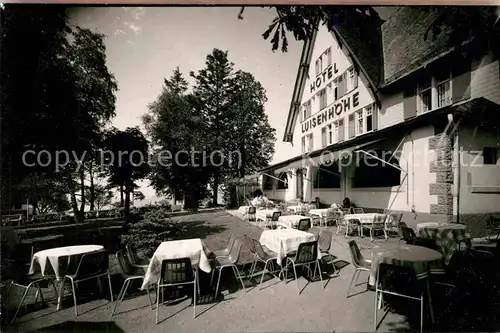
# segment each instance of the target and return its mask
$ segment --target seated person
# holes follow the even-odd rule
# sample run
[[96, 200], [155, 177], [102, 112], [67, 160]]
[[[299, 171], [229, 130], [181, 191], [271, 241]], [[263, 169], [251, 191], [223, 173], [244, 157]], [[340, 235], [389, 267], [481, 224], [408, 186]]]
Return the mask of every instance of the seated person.
[[264, 196], [261, 190], [259, 189], [254, 192], [254, 198], [252, 201], [252, 205], [258, 207], [270, 206], [274, 206], [274, 203]]

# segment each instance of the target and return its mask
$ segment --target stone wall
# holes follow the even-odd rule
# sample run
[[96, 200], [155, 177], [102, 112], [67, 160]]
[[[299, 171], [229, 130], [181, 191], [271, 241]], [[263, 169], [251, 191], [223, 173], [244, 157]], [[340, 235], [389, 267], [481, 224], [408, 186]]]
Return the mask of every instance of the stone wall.
[[437, 196], [437, 204], [431, 204], [430, 211], [433, 221], [438, 222], [454, 222], [453, 211], [453, 168], [452, 170], [453, 160], [453, 146], [451, 138], [447, 134], [441, 133], [429, 138], [429, 150], [433, 150], [435, 153], [436, 159], [430, 162], [429, 167], [431, 173], [436, 173], [436, 183], [429, 183], [429, 195], [433, 196]]

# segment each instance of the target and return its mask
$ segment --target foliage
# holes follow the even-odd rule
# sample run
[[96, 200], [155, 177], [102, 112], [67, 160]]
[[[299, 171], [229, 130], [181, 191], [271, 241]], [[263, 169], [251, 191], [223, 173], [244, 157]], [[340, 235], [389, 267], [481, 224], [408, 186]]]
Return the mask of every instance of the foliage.
[[183, 224], [181, 221], [177, 221], [171, 220], [168, 216], [168, 210], [159, 206], [158, 208], [145, 212], [143, 220], [129, 225], [129, 229], [128, 233], [122, 236], [122, 243], [131, 243], [138, 251], [143, 253], [147, 257], [151, 257], [158, 246], [164, 241], [172, 240], [175, 236], [184, 231]]
[[192, 96], [186, 94], [188, 84], [177, 67], [170, 79], [164, 79], [165, 85], [162, 92], [155, 102], [151, 103], [149, 107], [150, 111], [143, 119], [147, 132], [152, 142], [155, 159], [152, 168], [151, 179], [152, 185], [158, 193], [173, 196], [184, 196], [186, 208], [191, 209], [198, 209], [199, 201], [205, 197], [209, 174], [204, 158], [199, 153], [191, 154], [191, 152], [202, 152], [208, 145], [208, 137], [209, 129], [201, 114], [197, 110]]
[[258, 180], [254, 179], [236, 178], [228, 178], [224, 183], [224, 200], [228, 208], [235, 208], [241, 205], [246, 205], [246, 199], [247, 199], [243, 193], [247, 191], [246, 196], [251, 195], [251, 189], [259, 188]]
[[113, 128], [108, 131], [106, 139], [104, 141], [104, 145], [107, 150], [104, 155], [104, 162], [108, 169], [110, 175], [108, 181], [111, 186], [119, 187], [124, 189], [125, 199], [125, 213], [127, 214], [130, 209], [130, 197], [137, 185], [135, 182], [148, 176], [150, 171], [150, 167], [146, 159], [149, 153], [149, 144], [138, 127], [130, 127], [123, 131]]
[[[111, 204], [113, 197], [113, 193], [104, 186], [100, 185], [95, 185], [94, 188], [94, 192], [93, 196], [95, 197], [95, 207], [98, 211], [102, 210], [102, 208]], [[89, 193], [91, 190], [91, 188], [88, 188]], [[94, 209], [90, 208], [91, 212]], [[90, 197], [90, 194], [87, 195]]]
[[[28, 148], [37, 152], [45, 149], [54, 157], [56, 151], [67, 151], [70, 156], [74, 153], [79, 157], [86, 151], [88, 160], [99, 145], [103, 127], [115, 114], [115, 93], [117, 86], [115, 79], [106, 66], [104, 36], [79, 27], [69, 28], [64, 7], [40, 5], [27, 7], [7, 4], [2, 12], [2, 28], [1, 41], [2, 45], [1, 72], [3, 104], [2, 159], [6, 177], [2, 177], [2, 189], [14, 188], [28, 175], [37, 173], [66, 182], [60, 195], [70, 193], [72, 206], [77, 218], [81, 220], [85, 202], [84, 170], [77, 171], [77, 163], [69, 163], [61, 170], [55, 169], [55, 159], [43, 167], [39, 164], [29, 167], [23, 163], [22, 155]], [[77, 206], [75, 191], [80, 191], [81, 199], [80, 210]], [[6, 178], [11, 184], [5, 184]], [[68, 161], [63, 157], [63, 163]]]
[[65, 194], [65, 184], [59, 180], [50, 178], [50, 175], [34, 173], [28, 175], [16, 186], [16, 190], [25, 200], [27, 199], [34, 207], [35, 212], [37, 211], [43, 214], [52, 211], [61, 212], [69, 209], [70, 207], [68, 200]]
[[[305, 41], [311, 37], [318, 24], [326, 24], [329, 30], [347, 22], [353, 17], [362, 14], [368, 26], [373, 26], [372, 23], [380, 25], [382, 22], [378, 14], [372, 6], [335, 6], [331, 5], [321, 6], [269, 6], [277, 11], [277, 16], [273, 19], [268, 28], [262, 35], [266, 41], [271, 36], [272, 51], [276, 51], [281, 45], [281, 52], [287, 52], [288, 48], [287, 32], [292, 33], [294, 38], [298, 41]], [[421, 37], [425, 40], [430, 34], [435, 38], [444, 27], [450, 27], [452, 31], [451, 38], [455, 46], [472, 36], [477, 36], [483, 38], [492, 34], [498, 28], [499, 14], [496, 6], [443, 6], [435, 7], [427, 6], [420, 9], [431, 11], [439, 10], [439, 15], [428, 27], [426, 33]], [[238, 19], [243, 19], [244, 6], [238, 14]]]

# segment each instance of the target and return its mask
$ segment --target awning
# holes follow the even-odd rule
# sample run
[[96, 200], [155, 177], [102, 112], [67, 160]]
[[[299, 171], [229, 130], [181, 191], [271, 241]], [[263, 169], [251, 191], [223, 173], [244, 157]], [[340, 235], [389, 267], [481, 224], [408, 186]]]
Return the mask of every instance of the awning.
[[319, 167], [320, 165], [329, 164], [333, 161], [337, 161], [341, 158], [345, 156], [349, 156], [350, 157], [352, 153], [360, 150], [367, 147], [386, 139], [378, 139], [362, 144], [354, 146], [347, 148], [336, 150], [333, 144], [332, 149], [328, 150], [324, 150], [321, 154], [317, 156], [311, 157], [312, 153], [303, 154], [300, 159], [293, 162], [287, 165], [282, 167], [275, 170], [276, 173], [286, 172], [290, 169], [295, 169], [300, 167], [305, 168], [308, 166], [315, 166]]

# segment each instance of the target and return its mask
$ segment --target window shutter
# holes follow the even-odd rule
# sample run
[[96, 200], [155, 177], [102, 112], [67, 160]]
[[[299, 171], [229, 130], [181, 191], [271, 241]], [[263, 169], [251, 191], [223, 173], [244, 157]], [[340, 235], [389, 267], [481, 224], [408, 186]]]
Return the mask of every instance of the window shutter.
[[355, 135], [355, 125], [354, 114], [350, 114], [348, 118], [348, 138], [350, 139], [354, 137]]
[[338, 138], [338, 142], [341, 142], [345, 140], [344, 123], [342, 118], [340, 121], [339, 119], [339, 125]]
[[377, 130], [378, 128], [378, 118], [379, 108], [378, 108], [376, 103], [373, 104], [372, 113], [372, 119], [373, 131]]
[[404, 120], [409, 119], [415, 117], [417, 114], [417, 102], [416, 91], [415, 87], [411, 87], [413, 88], [410, 88], [404, 92]]
[[471, 96], [470, 92], [471, 78], [471, 63], [470, 59], [464, 59], [459, 62], [454, 61], [454, 65], [452, 68], [452, 87], [451, 85], [452, 93], [452, 104], [463, 100], [469, 99]]
[[322, 130], [322, 147], [326, 147], [327, 143], [326, 127], [323, 127]]
[[358, 75], [357, 71], [354, 71], [353, 84], [353, 89], [356, 89], [358, 86]]

